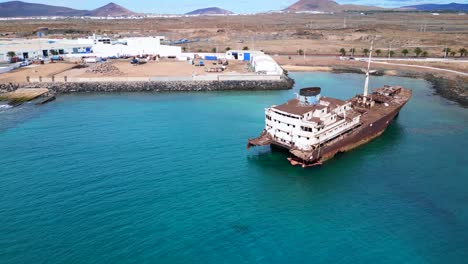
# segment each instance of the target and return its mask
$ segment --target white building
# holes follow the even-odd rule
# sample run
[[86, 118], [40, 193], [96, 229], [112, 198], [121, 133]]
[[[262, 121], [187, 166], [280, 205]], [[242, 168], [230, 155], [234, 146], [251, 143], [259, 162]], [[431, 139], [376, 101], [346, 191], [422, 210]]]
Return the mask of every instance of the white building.
[[22, 59], [29, 59], [49, 57], [53, 51], [60, 55], [76, 53], [90, 53], [92, 50], [92, 43], [86, 40], [54, 39], [0, 39], [0, 61], [8, 61], [8, 56], [6, 55], [10, 52], [14, 52], [16, 56]]
[[253, 56], [251, 60], [251, 64], [255, 72], [260, 73], [262, 73], [270, 75], [281, 75], [283, 74], [283, 70], [280, 66], [271, 56], [262, 54], [263, 55], [253, 55]]
[[48, 57], [54, 54], [62, 55], [66, 58], [88, 56], [107, 57], [116, 56], [118, 57], [123, 55], [134, 56], [146, 54], [151, 55], [158, 55], [162, 57], [180, 57], [182, 53], [181, 47], [164, 45], [161, 45], [161, 41], [165, 37], [154, 37], [128, 38], [113, 40], [108, 37], [99, 37], [95, 36], [79, 39], [6, 39], [0, 40], [0, 61], [8, 61], [8, 52], [15, 52], [16, 56], [22, 59], [32, 59]]
[[165, 37], [158, 36], [156, 37], [123, 38], [113, 42], [109, 41], [98, 42], [92, 46], [94, 55], [102, 57], [120, 56], [124, 55], [133, 56], [148, 54], [149, 55], [158, 55], [162, 57], [179, 57], [182, 55], [182, 51], [181, 47], [165, 45], [161, 45], [161, 41]]

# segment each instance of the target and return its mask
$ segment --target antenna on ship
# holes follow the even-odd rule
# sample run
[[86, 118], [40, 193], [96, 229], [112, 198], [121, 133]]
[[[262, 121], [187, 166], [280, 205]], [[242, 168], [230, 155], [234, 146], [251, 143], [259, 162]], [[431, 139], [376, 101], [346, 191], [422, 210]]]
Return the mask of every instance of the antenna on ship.
[[366, 77], [364, 89], [364, 95], [363, 93], [364, 98], [364, 102], [365, 102], [368, 95], [368, 90], [370, 71], [371, 60], [372, 56], [373, 46], [374, 39], [372, 39], [371, 46], [369, 54], [368, 65], [366, 75]]

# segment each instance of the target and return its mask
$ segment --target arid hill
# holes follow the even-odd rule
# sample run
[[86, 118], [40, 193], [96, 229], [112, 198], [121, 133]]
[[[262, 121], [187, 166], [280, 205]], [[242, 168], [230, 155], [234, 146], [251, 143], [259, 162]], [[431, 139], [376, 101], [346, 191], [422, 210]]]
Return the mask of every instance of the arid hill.
[[137, 14], [114, 3], [110, 3], [102, 7], [92, 10], [79, 10], [65, 7], [48, 5], [42, 4], [30, 3], [19, 1], [11, 1], [9, 2], [0, 3], [0, 17], [11, 17], [56, 16], [127, 16], [134, 15]]
[[91, 13], [92, 16], [131, 16], [137, 14], [121, 6], [111, 2], [111, 3], [108, 4], [99, 8], [93, 10]]
[[218, 7], [210, 7], [208, 8], [198, 9], [188, 13], [185, 14], [188, 15], [221, 15], [232, 14], [234, 13], [228, 10], [222, 9]]
[[70, 8], [58, 6], [46, 5], [44, 4], [28, 3], [20, 1], [12, 1], [8, 2], [0, 3], [0, 17], [14, 17], [37, 16], [78, 16], [89, 15], [91, 11], [85, 10], [78, 10]]
[[362, 11], [369, 10], [379, 10], [384, 8], [371, 6], [355, 5], [348, 4], [346, 5], [342, 5], [334, 1], [330, 0], [300, 0], [284, 10], [284, 11], [293, 12], [309, 11], [332, 12], [340, 12], [350, 10]]

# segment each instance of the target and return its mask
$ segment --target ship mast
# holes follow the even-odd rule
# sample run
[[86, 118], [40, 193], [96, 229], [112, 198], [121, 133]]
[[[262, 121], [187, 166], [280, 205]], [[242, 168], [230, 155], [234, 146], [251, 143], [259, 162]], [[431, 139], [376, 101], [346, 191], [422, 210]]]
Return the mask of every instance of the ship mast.
[[373, 44], [374, 40], [372, 40], [371, 45], [370, 51], [369, 54], [368, 65], [366, 75], [365, 85], [364, 88], [364, 92], [363, 97], [364, 95], [364, 100], [365, 102], [368, 95], [368, 90], [370, 70], [371, 61], [373, 48]]

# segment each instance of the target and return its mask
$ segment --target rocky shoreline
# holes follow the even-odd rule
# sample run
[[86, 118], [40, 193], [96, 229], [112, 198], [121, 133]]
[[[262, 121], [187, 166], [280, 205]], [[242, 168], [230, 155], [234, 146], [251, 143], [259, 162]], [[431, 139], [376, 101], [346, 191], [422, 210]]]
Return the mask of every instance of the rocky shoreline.
[[[398, 76], [403, 77], [423, 79], [431, 83], [435, 93], [447, 99], [459, 103], [463, 108], [468, 108], [468, 77], [448, 77], [443, 75], [409, 70], [389, 70], [379, 69], [372, 74], [373, 75], [380, 76], [385, 75]], [[339, 66], [331, 66], [331, 72], [336, 73], [347, 73], [366, 74], [361, 69], [353, 67]]]

